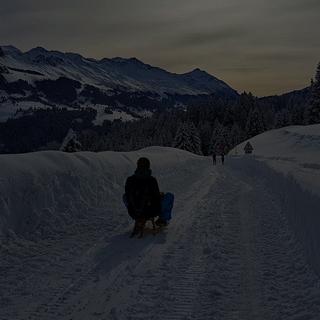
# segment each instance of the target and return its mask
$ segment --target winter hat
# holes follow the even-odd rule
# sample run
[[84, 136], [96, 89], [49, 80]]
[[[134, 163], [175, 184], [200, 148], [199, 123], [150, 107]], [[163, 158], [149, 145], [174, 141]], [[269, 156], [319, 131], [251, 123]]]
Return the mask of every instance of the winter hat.
[[138, 159], [137, 164], [137, 169], [140, 170], [149, 170], [150, 168], [150, 162], [148, 158], [142, 157]]

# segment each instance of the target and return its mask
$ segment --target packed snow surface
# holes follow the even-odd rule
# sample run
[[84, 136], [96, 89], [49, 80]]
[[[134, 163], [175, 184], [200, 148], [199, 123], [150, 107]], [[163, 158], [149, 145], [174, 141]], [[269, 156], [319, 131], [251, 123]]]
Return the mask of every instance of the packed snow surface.
[[320, 197], [320, 124], [305, 126], [291, 126], [266, 132], [242, 143], [229, 154], [243, 153], [243, 148], [249, 140], [254, 149], [253, 154], [254, 157], [266, 163], [277, 171], [290, 175], [300, 182], [302, 186], [319, 195]]
[[[212, 319], [230, 320], [320, 319], [320, 270], [317, 260], [319, 244], [316, 237], [310, 243], [304, 236], [311, 220], [305, 218], [313, 208], [301, 205], [312, 198], [314, 209], [320, 209], [319, 199], [307, 190], [299, 193], [301, 186], [293, 179], [252, 157], [236, 156], [227, 157], [224, 167], [220, 162], [213, 168], [210, 158], [197, 156], [184, 151], [168, 148], [153, 147], [134, 152], [75, 153], [47, 152], [0, 156], [0, 229], [1, 234], [0, 315], [2, 320], [49, 319], [103, 320], [116, 319]], [[150, 158], [154, 175], [158, 180], [161, 190], [174, 192], [176, 199], [172, 221], [167, 228], [154, 235], [147, 229], [143, 239], [129, 238], [132, 224], [121, 201], [126, 177], [134, 172], [136, 160], [142, 155]], [[313, 220], [313, 229], [319, 229], [319, 221]], [[277, 136], [272, 136], [273, 144], [277, 144]], [[301, 145], [299, 153], [305, 150]]]

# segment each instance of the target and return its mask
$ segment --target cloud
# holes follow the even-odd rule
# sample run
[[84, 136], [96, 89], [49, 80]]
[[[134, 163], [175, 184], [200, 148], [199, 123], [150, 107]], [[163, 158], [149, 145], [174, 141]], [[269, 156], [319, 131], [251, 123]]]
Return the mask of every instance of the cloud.
[[320, 0], [280, 0], [276, 1], [254, 0], [196, 0], [164, 0], [160, 1], [150, 0], [63, 0], [12, 0], [1, 3], [0, 10], [0, 38], [3, 44], [12, 44], [24, 50], [40, 45], [52, 49], [78, 52], [88, 57], [135, 56], [149, 63], [163, 67], [175, 72], [185, 72], [196, 67], [204, 69], [227, 81], [240, 90], [253, 90], [260, 94], [267, 94], [279, 91], [290, 86], [294, 89], [307, 83], [320, 57], [319, 30], [318, 32]]
[[279, 1], [278, 4], [280, 7], [282, 11], [293, 11], [301, 13], [302, 10], [302, 12], [318, 10], [320, 9], [320, 2], [317, 0], [292, 0], [290, 1], [287, 0], [283, 1]]
[[177, 40], [172, 45], [192, 46], [211, 45], [218, 43], [225, 42], [229, 40], [238, 39], [243, 35], [244, 30], [241, 28], [228, 27], [226, 28], [222, 28], [219, 30], [206, 30], [202, 31], [200, 30], [196, 32], [192, 32], [180, 35], [177, 35]]

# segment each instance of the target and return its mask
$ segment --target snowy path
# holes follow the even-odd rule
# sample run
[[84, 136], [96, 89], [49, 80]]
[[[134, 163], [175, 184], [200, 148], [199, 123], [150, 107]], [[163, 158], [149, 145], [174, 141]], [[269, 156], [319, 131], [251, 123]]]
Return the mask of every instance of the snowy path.
[[[247, 165], [244, 159], [232, 159], [224, 167], [218, 166], [213, 170], [209, 162], [196, 181], [177, 194], [174, 219], [167, 230], [155, 236], [148, 234], [142, 239], [129, 239], [129, 229], [110, 221], [101, 220], [101, 212], [95, 212], [92, 217], [94, 226], [82, 229], [84, 239], [71, 237], [64, 243], [65, 253], [60, 255], [48, 254], [43, 258], [43, 267], [37, 274], [23, 280], [23, 284], [28, 288], [32, 283], [35, 297], [22, 296], [6, 305], [2, 297], [0, 312], [2, 320], [37, 319], [72, 319], [76, 320], [105, 319], [212, 319], [230, 320], [320, 319], [320, 280], [307, 263], [301, 247], [296, 240], [281, 209], [281, 199], [265, 185], [262, 178], [249, 175], [250, 169], [244, 171], [239, 169]], [[12, 297], [18, 297], [22, 286], [16, 287], [12, 284]], [[78, 254], [68, 254], [68, 248], [74, 249], [79, 246]], [[41, 256], [35, 256], [35, 264], [41, 262]], [[100, 234], [96, 231], [100, 223]], [[108, 229], [108, 237], [104, 236]]]

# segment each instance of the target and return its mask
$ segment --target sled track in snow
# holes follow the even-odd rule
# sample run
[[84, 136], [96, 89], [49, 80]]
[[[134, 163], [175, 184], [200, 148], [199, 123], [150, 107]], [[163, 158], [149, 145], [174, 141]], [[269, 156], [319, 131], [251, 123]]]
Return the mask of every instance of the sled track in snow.
[[[122, 307], [109, 305], [105, 310], [106, 314], [110, 314], [121, 319], [187, 319], [193, 311], [193, 303], [198, 293], [198, 285], [203, 276], [204, 268], [201, 258], [202, 248], [198, 245], [200, 244], [199, 237], [201, 237], [200, 216], [194, 213], [200, 213], [203, 208], [202, 198], [204, 194], [208, 192], [207, 178], [197, 182], [196, 187], [182, 199], [178, 199], [175, 207], [176, 217], [172, 223], [164, 233], [155, 236], [154, 240], [148, 249], [148, 252], [134, 269], [130, 277], [127, 277], [126, 287], [122, 287], [117, 294], [122, 295], [125, 290], [125, 295], [136, 297], [133, 304], [130, 302]], [[201, 195], [195, 205], [190, 206], [190, 193]], [[191, 248], [186, 244], [191, 242], [195, 242], [195, 246]], [[139, 240], [133, 239], [130, 241], [148, 241], [145, 239]], [[199, 260], [194, 258], [199, 256]]]
[[[50, 267], [48, 272], [62, 272], [53, 279], [49, 276], [42, 280], [42, 291], [36, 295], [40, 298], [20, 313], [9, 308], [7, 319], [22, 320], [152, 320], [287, 320], [300, 319], [317, 320], [320, 313], [320, 281], [310, 268], [283, 212], [278, 194], [269, 188], [260, 176], [254, 176], [248, 163], [235, 159], [214, 168], [208, 164], [185, 190], [177, 195], [173, 220], [167, 229], [153, 237], [148, 231], [143, 239], [130, 239], [128, 226], [118, 226], [115, 221], [110, 222], [108, 237], [102, 237], [93, 230], [89, 230], [79, 243], [79, 257], [73, 257], [67, 253], [61, 257], [61, 263]], [[65, 247], [78, 244], [75, 237]], [[47, 283], [48, 293], [43, 289]], [[97, 220], [100, 213], [95, 212]], [[243, 171], [244, 164], [249, 166]], [[88, 239], [86, 250], [84, 245]]]
[[[154, 308], [149, 308], [157, 299], [158, 294], [156, 288], [162, 293], [168, 270], [175, 263], [177, 272], [174, 273], [174, 283], [178, 282], [177, 287], [169, 290], [171, 297], [181, 293], [185, 298], [189, 297], [190, 302], [196, 295], [196, 284], [199, 280], [203, 270], [201, 264], [193, 265], [191, 259], [187, 265], [185, 257], [193, 258], [195, 254], [190, 252], [188, 246], [179, 249], [181, 243], [192, 241], [196, 223], [191, 224], [192, 228], [189, 233], [191, 213], [195, 206], [189, 206], [195, 192], [201, 194], [207, 190], [207, 178], [206, 177], [196, 182], [184, 199], [177, 199], [177, 210], [185, 215], [168, 227], [168, 237], [175, 235], [170, 243], [171, 247], [161, 245], [165, 243], [166, 231], [159, 234], [154, 237], [148, 234], [142, 239], [130, 239], [127, 233], [117, 236], [109, 243], [102, 238], [86, 251], [92, 251], [90, 255], [81, 257], [82, 262], [80, 266], [81, 273], [76, 265], [62, 275], [67, 281], [50, 289], [50, 298], [44, 299], [37, 307], [29, 311], [30, 319], [38, 320], [44, 318], [49, 320], [54, 319], [104, 319], [116, 319], [119, 313], [120, 319], [150, 319], [148, 315], [152, 314], [156, 317], [163, 312], [161, 303]], [[119, 308], [116, 297], [123, 295], [128, 296], [138, 296], [141, 301], [137, 304], [125, 303]], [[181, 296], [179, 303], [175, 304], [179, 310], [171, 311], [178, 316], [184, 309], [186, 314], [190, 314], [191, 308]], [[156, 260], [162, 258], [151, 269], [148, 265], [150, 259]], [[102, 257], [95, 261], [95, 256], [98, 252], [102, 252]], [[189, 235], [189, 240], [184, 239], [184, 235]], [[147, 275], [143, 274], [143, 270], [148, 270]], [[110, 266], [109, 261], [115, 261]], [[164, 319], [161, 315], [158, 319]], [[192, 285], [193, 291], [189, 290]]]
[[[208, 179], [214, 181], [215, 175], [208, 172], [205, 181], [197, 185], [197, 191], [194, 195], [197, 199], [191, 207], [188, 198], [188, 194], [182, 202], [183, 206], [177, 206], [175, 222], [168, 229], [167, 245], [161, 252], [151, 253], [150, 260], [156, 259], [158, 254], [161, 258], [159, 264], [144, 276], [138, 278], [136, 282], [144, 284], [139, 285], [137, 303], [127, 307], [121, 319], [182, 319], [213, 319], [201, 314], [200, 302], [202, 307], [212, 305], [212, 295], [202, 295], [203, 289], [207, 289], [207, 272], [212, 263], [211, 257], [215, 254], [214, 250], [216, 243], [211, 229], [218, 230], [220, 225], [216, 214], [210, 209], [213, 199], [211, 195], [215, 185], [208, 184]], [[208, 217], [208, 210], [212, 213]]]
[[188, 319], [191, 317], [194, 310], [196, 298], [198, 294], [200, 281], [202, 279], [204, 270], [201, 259], [196, 261], [186, 268], [185, 264], [178, 265], [178, 269], [183, 270], [180, 275], [176, 276], [175, 282], [172, 288], [170, 288], [169, 293], [171, 297], [170, 302], [172, 308], [165, 312], [163, 316], [164, 319], [173, 320], [184, 319]]

